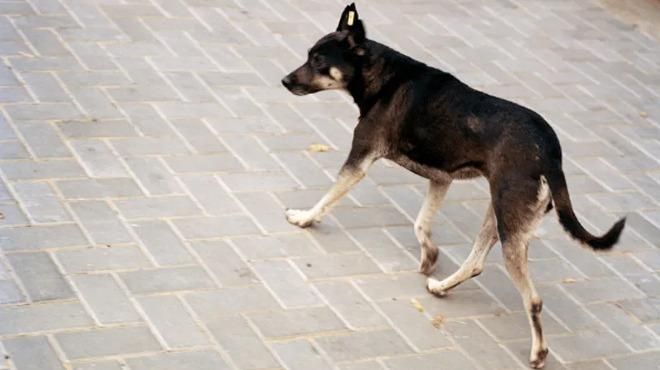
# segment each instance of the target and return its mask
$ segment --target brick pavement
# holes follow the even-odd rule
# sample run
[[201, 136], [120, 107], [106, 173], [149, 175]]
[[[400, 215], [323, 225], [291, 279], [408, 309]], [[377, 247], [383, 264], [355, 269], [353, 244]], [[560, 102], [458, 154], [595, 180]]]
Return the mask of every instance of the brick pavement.
[[[312, 41], [333, 28], [344, 4], [337, 1], [264, 0], [0, 0], [0, 241], [0, 353], [0, 369], [22, 370], [401, 369], [526, 369], [529, 335], [519, 296], [507, 278], [497, 249], [490, 255], [485, 273], [441, 300], [428, 295], [417, 269], [418, 247], [411, 225], [426, 189], [423, 180], [389, 164], [381, 162], [320, 226], [303, 231], [285, 223], [283, 208], [311, 206], [332, 181], [348, 149], [357, 113], [347, 96], [334, 92], [295, 98], [278, 85], [280, 77], [300, 63]], [[545, 303], [544, 320], [551, 350], [547, 369], [651, 369], [660, 362], [660, 43], [588, 1], [457, 0], [405, 2], [390, 0], [357, 4], [371, 37], [453, 73], [477, 88], [526, 104], [543, 114], [556, 128], [566, 153], [565, 167], [578, 214], [591, 230], [603, 230], [624, 213], [630, 220], [621, 244], [612, 253], [596, 255], [568, 241], [552, 216], [545, 219], [531, 250], [531, 270]], [[434, 239], [442, 248], [437, 276], [447, 276], [465, 259], [488, 200], [485, 184], [478, 181], [454, 185], [436, 222]], [[306, 149], [317, 142], [333, 149], [320, 154]]]

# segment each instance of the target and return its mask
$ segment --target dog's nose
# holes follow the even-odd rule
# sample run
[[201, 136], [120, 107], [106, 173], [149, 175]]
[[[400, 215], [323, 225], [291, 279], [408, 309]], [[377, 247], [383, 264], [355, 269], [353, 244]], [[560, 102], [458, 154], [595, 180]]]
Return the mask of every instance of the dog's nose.
[[290, 87], [292, 83], [292, 77], [291, 79], [290, 75], [286, 75], [281, 81], [284, 87], [289, 88], [291, 88]]

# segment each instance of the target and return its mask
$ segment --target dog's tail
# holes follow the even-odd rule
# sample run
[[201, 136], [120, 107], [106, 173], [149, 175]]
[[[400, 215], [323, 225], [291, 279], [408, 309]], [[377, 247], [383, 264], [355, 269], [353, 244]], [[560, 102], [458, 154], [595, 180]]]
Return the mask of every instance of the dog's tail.
[[574, 212], [569, 195], [564, 174], [561, 169], [555, 169], [546, 173], [548, 183], [560, 223], [567, 232], [575, 239], [595, 250], [607, 250], [613, 247], [618, 241], [621, 233], [625, 225], [626, 217], [619, 220], [602, 236], [594, 236], [583, 227], [578, 220]]

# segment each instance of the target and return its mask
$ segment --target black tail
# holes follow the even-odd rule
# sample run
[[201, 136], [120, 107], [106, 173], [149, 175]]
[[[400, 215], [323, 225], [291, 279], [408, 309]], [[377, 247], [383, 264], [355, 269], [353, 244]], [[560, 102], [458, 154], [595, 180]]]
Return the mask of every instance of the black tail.
[[599, 237], [593, 235], [586, 230], [579, 222], [573, 210], [568, 191], [565, 177], [561, 169], [556, 169], [546, 174], [548, 183], [559, 219], [560, 223], [563, 227], [572, 237], [596, 250], [606, 250], [612, 248], [618, 241], [621, 233], [625, 225], [625, 217], [616, 222], [605, 234]]

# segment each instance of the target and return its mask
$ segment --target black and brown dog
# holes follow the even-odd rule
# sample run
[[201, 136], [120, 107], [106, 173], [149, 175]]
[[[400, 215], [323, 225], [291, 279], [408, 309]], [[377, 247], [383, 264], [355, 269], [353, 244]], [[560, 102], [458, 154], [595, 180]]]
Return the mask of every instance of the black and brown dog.
[[293, 224], [306, 228], [318, 220], [364, 176], [371, 164], [379, 158], [387, 158], [430, 180], [428, 193], [414, 225], [415, 233], [421, 245], [421, 273], [430, 274], [438, 256], [438, 249], [431, 241], [430, 223], [453, 180], [484, 176], [489, 183], [492, 200], [470, 255], [457, 271], [441, 281], [428, 277], [427, 290], [438, 296], [443, 296], [452, 288], [481, 272], [487, 255], [493, 245], [500, 239], [507, 269], [524, 302], [531, 328], [532, 338], [530, 365], [534, 368], [542, 368], [548, 352], [547, 345], [543, 337], [540, 317], [542, 302], [529, 276], [527, 265], [528, 241], [543, 215], [555, 207], [561, 224], [572, 237], [595, 250], [609, 249], [617, 242], [626, 220], [619, 220], [605, 235], [597, 237], [585, 230], [574, 215], [562, 167], [562, 155], [558, 138], [548, 123], [537, 113], [512, 102], [489, 95], [471, 88], [450, 74], [426, 65], [367, 38], [355, 7], [353, 3], [344, 9], [337, 30], [321, 38], [309, 51], [308, 60], [282, 80], [284, 86], [298, 96], [328, 89], [343, 89], [352, 96], [360, 111], [359, 121], [355, 129], [351, 150], [334, 186], [314, 207], [308, 210], [286, 210], [286, 218]]

